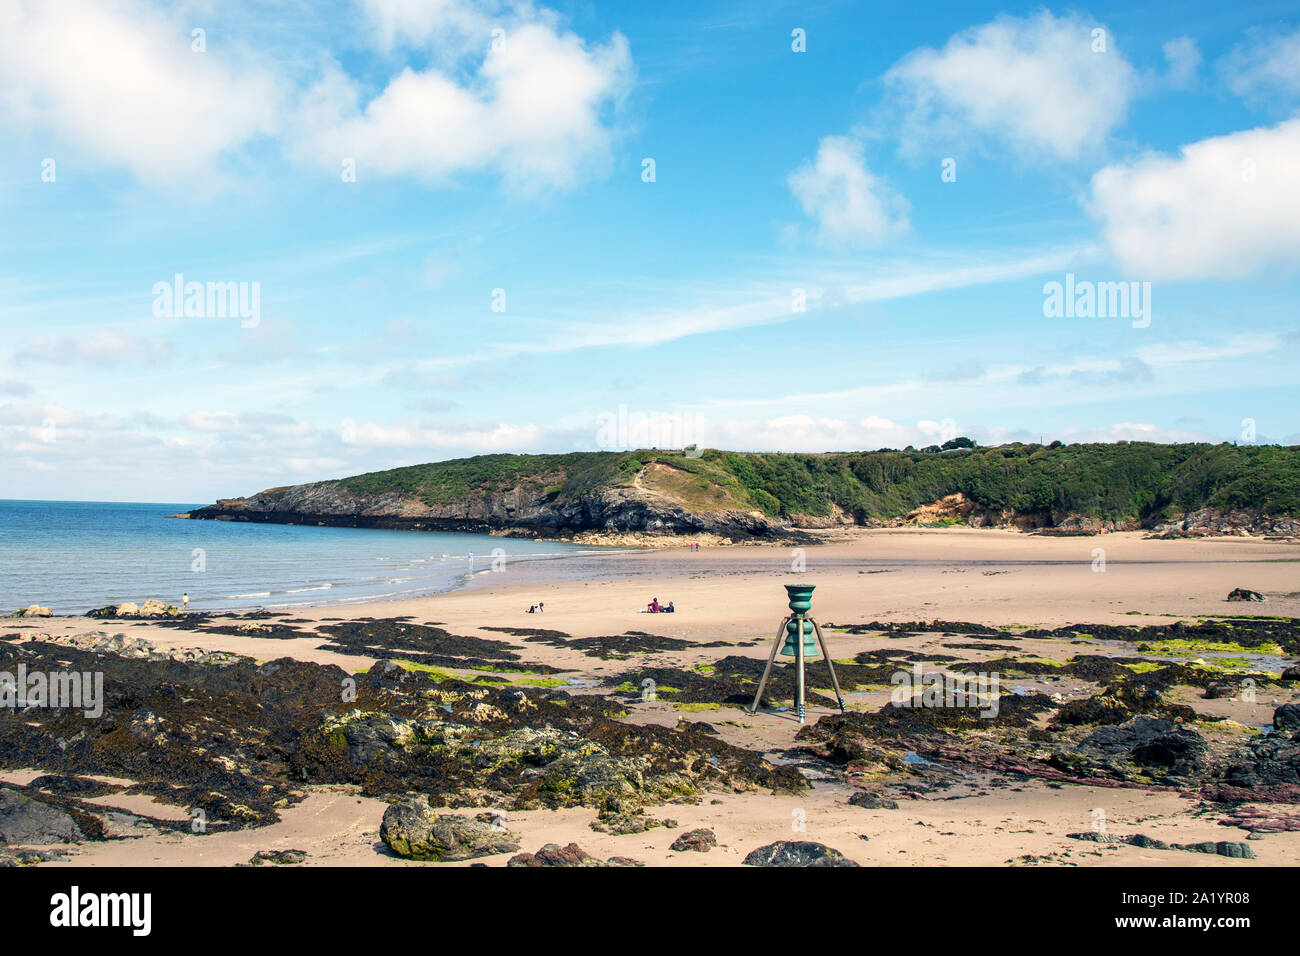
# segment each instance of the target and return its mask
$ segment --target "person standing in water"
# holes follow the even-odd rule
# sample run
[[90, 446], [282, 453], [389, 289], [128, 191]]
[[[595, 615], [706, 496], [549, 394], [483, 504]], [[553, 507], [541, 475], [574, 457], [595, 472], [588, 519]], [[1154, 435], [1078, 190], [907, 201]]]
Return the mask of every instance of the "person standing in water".
[[472, 570], [474, 566], [474, 557], [471, 551], [468, 555], [468, 565], [470, 570]]
[[189, 600], [187, 591], [182, 596], [182, 605], [183, 611], [188, 611]]

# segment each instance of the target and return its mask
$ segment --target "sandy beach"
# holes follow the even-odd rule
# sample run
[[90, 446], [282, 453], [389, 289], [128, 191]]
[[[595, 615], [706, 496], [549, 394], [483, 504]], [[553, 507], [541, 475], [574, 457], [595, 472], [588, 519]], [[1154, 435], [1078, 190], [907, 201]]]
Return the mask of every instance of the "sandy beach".
[[[1300, 548], [1295, 541], [1224, 538], [1153, 540], [1132, 532], [1086, 537], [1050, 537], [995, 530], [901, 529], [828, 535], [827, 543], [798, 550], [785, 546], [675, 549], [512, 564], [476, 575], [466, 588], [446, 594], [392, 602], [307, 608], [272, 617], [306, 633], [298, 638], [210, 632], [212, 627], [244, 621], [239, 615], [209, 617], [201, 628], [177, 628], [150, 621], [96, 621], [71, 616], [21, 621], [7, 629], [8, 640], [65, 639], [95, 631], [146, 639], [157, 647], [229, 651], [265, 662], [288, 657], [361, 673], [376, 659], [322, 648], [321, 627], [348, 621], [395, 618], [507, 644], [550, 677], [504, 674], [519, 688], [558, 687], [574, 694], [614, 695], [625, 672], [635, 667], [707, 671], [728, 654], [764, 660], [786, 608], [785, 584], [814, 584], [812, 615], [825, 627], [832, 659], [842, 663], [871, 650], [978, 662], [1007, 656], [1004, 650], [975, 648], [944, 631], [906, 635], [854, 634], [841, 629], [870, 622], [957, 621], [1009, 629], [1079, 625], [1146, 626], [1237, 613], [1300, 618]], [[699, 800], [647, 808], [646, 812], [676, 824], [620, 835], [594, 831], [595, 807], [511, 810], [506, 823], [529, 853], [548, 843], [576, 843], [595, 857], [626, 856], [654, 865], [735, 866], [755, 847], [781, 840], [814, 840], [863, 865], [1283, 866], [1300, 864], [1300, 831], [1255, 834], [1220, 823], [1229, 814], [1176, 787], [1076, 783], [968, 767], [940, 788], [913, 791], [896, 809], [869, 809], [846, 802], [859, 782], [804, 767], [812, 787], [801, 792], [705, 792]], [[258, 850], [305, 850], [305, 865], [422, 866], [389, 853], [378, 836], [386, 802], [349, 786], [311, 786], [270, 825], [198, 836], [135, 826], [120, 839], [81, 843], [51, 866], [244, 864]], [[665, 693], [651, 701], [622, 695], [628, 723], [678, 727], [682, 721], [706, 721], [722, 741], [788, 764], [801, 726], [789, 711], [750, 714], [735, 704], [682, 705]], [[1261, 686], [1257, 694], [1210, 699], [1191, 686], [1170, 687], [1167, 697], [1204, 715], [1230, 718], [1222, 727], [1197, 722], [1206, 738], [1256, 734], [1280, 705], [1300, 700], [1300, 684]], [[496, 628], [545, 629], [576, 639], [640, 633], [685, 641], [685, 646], [603, 659], [560, 641], [531, 641]], [[1110, 834], [1142, 834], [1171, 844], [1249, 840], [1255, 860], [1078, 840], [1066, 835], [1092, 829], [1100, 811]], [[1100, 640], [1052, 638], [1018, 640], [1017, 657], [1061, 663], [1078, 654], [1130, 657], [1137, 651]], [[1014, 679], [1021, 689], [1080, 701], [1098, 692], [1097, 684], [1074, 678], [1039, 682], [1029, 675]], [[136, 794], [93, 798], [124, 813], [175, 819], [179, 809]], [[675, 838], [698, 827], [713, 830], [718, 846], [706, 853], [671, 851]], [[847, 693], [850, 712], [880, 710], [891, 699], [887, 686]], [[1238, 586], [1265, 594], [1268, 603], [1241, 605], [1224, 600]], [[811, 701], [805, 728], [836, 711], [822, 698]], [[5, 772], [4, 780], [24, 784], [42, 771], [23, 767]], [[810, 688], [827, 688], [821, 662], [809, 662]], [[677, 608], [672, 615], [641, 613], [654, 597]], [[439, 668], [462, 677], [493, 673], [475, 668]], [[502, 853], [471, 861], [502, 866], [513, 854]], [[1286, 657], [1260, 664], [1278, 670], [1297, 661]], [[1205, 659], [1193, 650], [1170, 660]], [[545, 613], [526, 613], [538, 601]]]

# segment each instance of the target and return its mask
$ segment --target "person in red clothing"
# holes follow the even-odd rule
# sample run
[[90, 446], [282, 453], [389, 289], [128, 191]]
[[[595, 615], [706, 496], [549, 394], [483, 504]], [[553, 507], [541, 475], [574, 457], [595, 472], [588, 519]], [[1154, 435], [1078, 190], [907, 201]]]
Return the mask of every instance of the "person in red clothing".
[[661, 610], [657, 598], [654, 598], [649, 606], [650, 613], [657, 613]]

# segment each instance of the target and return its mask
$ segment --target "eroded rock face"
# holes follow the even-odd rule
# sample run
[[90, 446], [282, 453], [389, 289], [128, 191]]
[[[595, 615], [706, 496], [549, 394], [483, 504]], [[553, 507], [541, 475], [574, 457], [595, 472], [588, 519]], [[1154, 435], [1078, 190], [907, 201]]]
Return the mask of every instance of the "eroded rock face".
[[860, 865], [848, 859], [839, 851], [819, 843], [808, 841], [779, 841], [751, 851], [743, 860], [744, 865], [768, 867], [856, 867]]
[[430, 861], [455, 861], [517, 851], [520, 847], [518, 836], [497, 824], [459, 815], [439, 813], [431, 806], [425, 796], [404, 799], [393, 804], [385, 811], [380, 830], [380, 837], [392, 853], [405, 858]]

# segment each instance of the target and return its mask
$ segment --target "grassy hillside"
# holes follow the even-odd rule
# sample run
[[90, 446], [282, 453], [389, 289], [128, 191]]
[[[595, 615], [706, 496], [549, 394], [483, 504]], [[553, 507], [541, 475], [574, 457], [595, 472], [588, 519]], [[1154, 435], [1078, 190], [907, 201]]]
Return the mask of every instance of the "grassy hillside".
[[676, 470], [652, 469], [641, 479], [642, 487], [675, 495], [694, 508], [727, 507], [762, 511], [770, 515], [829, 515], [835, 505], [858, 520], [895, 517], [950, 493], [961, 492], [983, 508], [1082, 515], [1113, 520], [1170, 517], [1205, 507], [1257, 508], [1274, 515], [1300, 515], [1300, 447], [1134, 443], [1039, 446], [1035, 445], [818, 454], [740, 453], [706, 450], [696, 459], [675, 451], [585, 452], [556, 455], [491, 455], [394, 469], [343, 479], [342, 486], [356, 493], [400, 492], [437, 505], [527, 484], [542, 487], [554, 501], [572, 500], [601, 487], [631, 485], [647, 463], [659, 462]]

